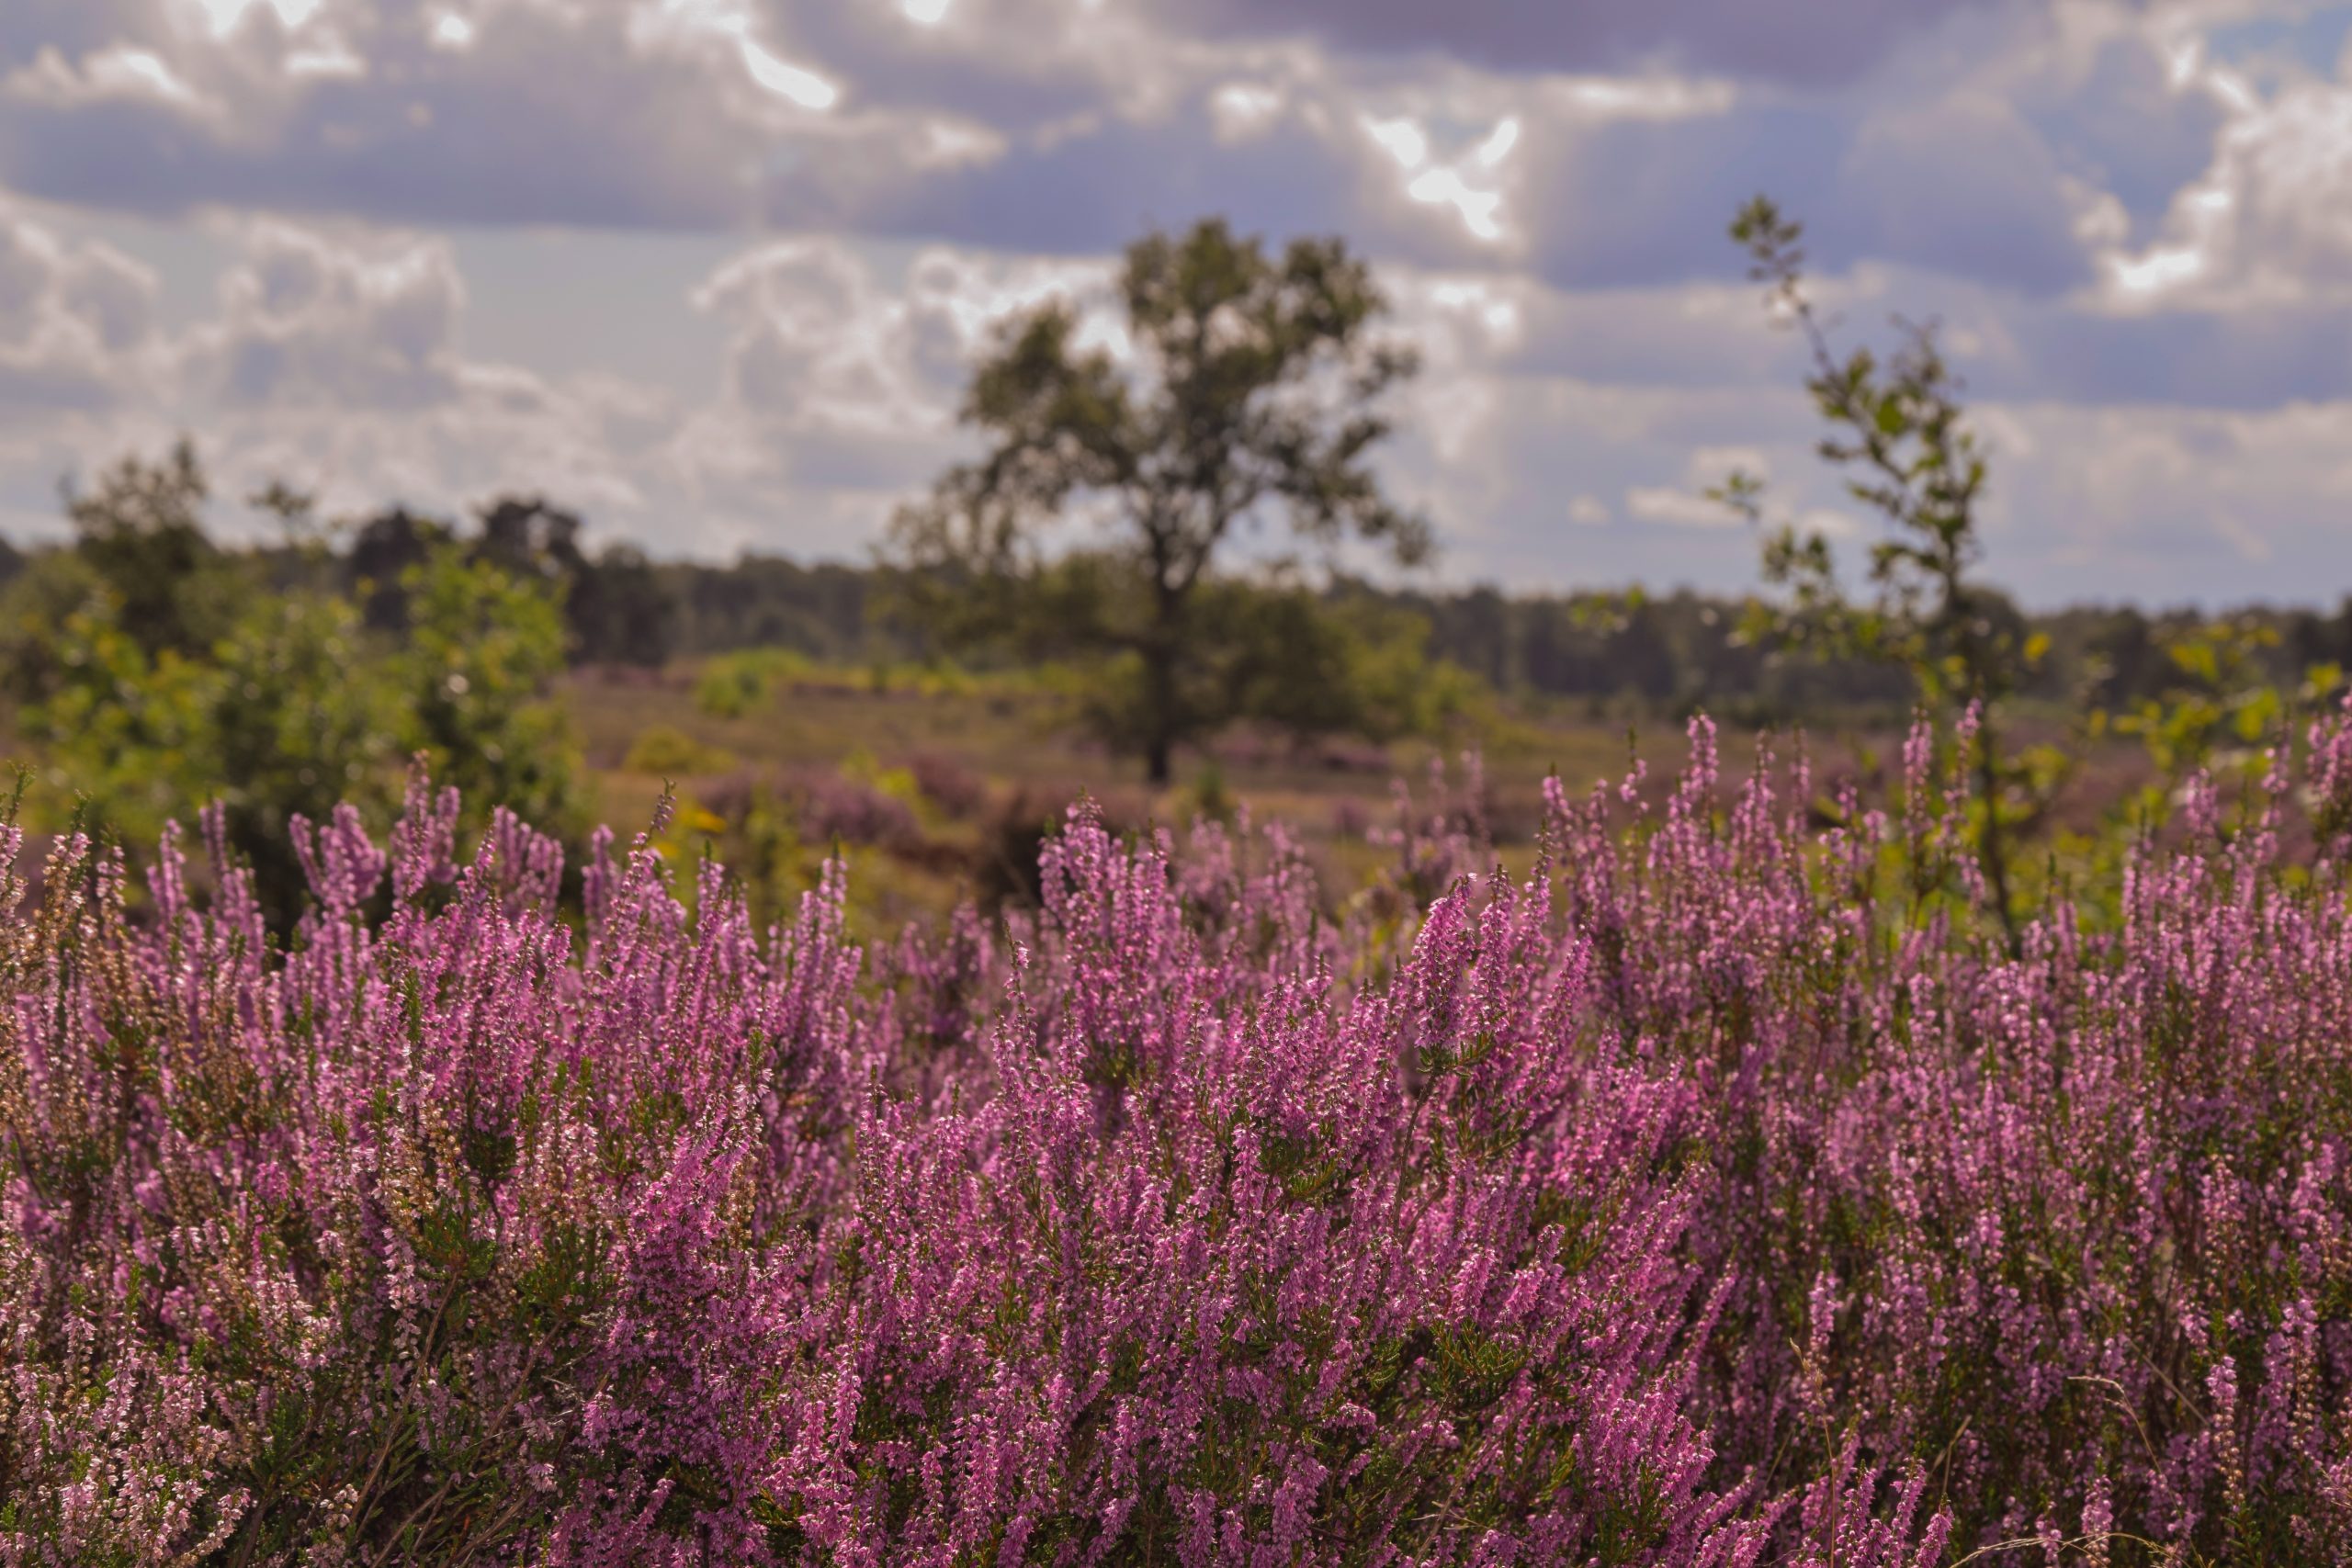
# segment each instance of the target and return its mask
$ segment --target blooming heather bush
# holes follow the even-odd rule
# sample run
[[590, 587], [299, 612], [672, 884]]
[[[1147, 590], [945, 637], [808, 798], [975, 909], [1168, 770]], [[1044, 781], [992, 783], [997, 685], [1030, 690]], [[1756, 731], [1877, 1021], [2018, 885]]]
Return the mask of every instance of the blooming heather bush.
[[818, 772], [797, 780], [790, 794], [802, 836], [814, 844], [837, 841], [901, 848], [921, 843], [923, 832], [907, 801], [876, 787], [872, 784], [833, 772]]
[[1994, 931], [1969, 931], [1946, 889], [1982, 897], [1957, 837], [1959, 791], [1935, 814], [1925, 734], [1908, 750], [1908, 809], [1897, 822], [1846, 801], [1847, 824], [1808, 846], [1762, 776], [1749, 782], [1724, 821], [1711, 815], [1712, 740], [1702, 728], [1691, 772], [1655, 829], [1629, 839], [1609, 830], [1606, 796], [1558, 808], [1573, 922], [1596, 947], [1600, 1016], [1639, 1055], [1695, 1074], [1713, 1115], [1706, 1140], [1713, 1192], [1688, 1236], [1693, 1258], [1731, 1290], [1697, 1418], [1724, 1456], [1759, 1466], [1767, 1485], [1859, 1435], [1866, 1452], [1920, 1460], [1970, 1540], [2099, 1538], [2110, 1562], [2173, 1549], [2215, 1562], [2339, 1562], [2352, 1552], [2352, 947], [2343, 845], [2324, 827], [2351, 778], [2352, 731], [2330, 722], [2311, 734], [2316, 853], [2292, 864], [2282, 854], [2284, 766], [2233, 817], [2209, 787], [2191, 798], [2185, 849], [2132, 858], [2111, 930], [2093, 931], [2063, 901], [2031, 927], [2022, 963], [2003, 962]]
[[1083, 810], [1046, 850], [1042, 906], [862, 953], [843, 938], [838, 873], [780, 930], [755, 931], [714, 867], [685, 897], [650, 851], [594, 845], [571, 916], [556, 846], [504, 815], [461, 865], [455, 799], [416, 784], [387, 849], [348, 811], [299, 834], [314, 904], [280, 953], [215, 840], [206, 900], [168, 838], [134, 919], [119, 858], [67, 840], [0, 942], [0, 1563], [1647, 1563], [1927, 1568], [1996, 1544], [2041, 1561], [2338, 1562], [2352, 1547], [2352, 928], [2341, 855], [2352, 738], [2315, 728], [2297, 819], [2284, 766], [2250, 805], [2197, 797], [2189, 846], [2140, 853], [2106, 905], [2052, 904], [2015, 961], [1971, 913], [1970, 857], [1921, 736], [1900, 807], [1812, 834], [1802, 767], [1720, 796], [1708, 730], [1667, 806], [1554, 792], [1542, 861], [1523, 880], [1487, 873], [1474, 812], [1406, 817], [1390, 889], [1333, 911], [1283, 830], [1122, 842]]

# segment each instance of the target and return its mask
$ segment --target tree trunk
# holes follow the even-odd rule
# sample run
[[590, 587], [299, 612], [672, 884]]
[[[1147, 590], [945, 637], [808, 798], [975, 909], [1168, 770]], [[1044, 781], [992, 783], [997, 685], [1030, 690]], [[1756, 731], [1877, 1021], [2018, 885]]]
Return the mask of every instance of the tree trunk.
[[1997, 743], [1986, 709], [1989, 705], [1981, 695], [1979, 727], [1976, 736], [1978, 784], [1986, 815], [1981, 841], [1981, 858], [1986, 876], [1987, 893], [1994, 904], [2011, 961], [2022, 959], [2022, 937], [2009, 895], [2007, 860], [2000, 817], [2002, 795]]
[[1146, 725], [1146, 762], [1148, 782], [1156, 787], [1167, 785], [1171, 778], [1171, 759], [1176, 726], [1174, 661], [1172, 649], [1163, 644], [1146, 652], [1146, 699], [1150, 707]]
[[1171, 578], [1171, 556], [1166, 541], [1155, 536], [1152, 556], [1153, 579], [1152, 626], [1142, 651], [1145, 666], [1146, 699], [1150, 708], [1145, 727], [1147, 775], [1155, 788], [1170, 783], [1172, 749], [1180, 728], [1177, 691], [1177, 675], [1182, 631], [1181, 620], [1186, 588]]

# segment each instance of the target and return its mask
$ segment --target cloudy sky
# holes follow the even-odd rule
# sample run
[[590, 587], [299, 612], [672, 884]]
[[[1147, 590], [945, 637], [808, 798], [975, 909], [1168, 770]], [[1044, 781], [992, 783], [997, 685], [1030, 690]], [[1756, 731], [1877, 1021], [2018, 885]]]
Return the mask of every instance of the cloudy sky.
[[1808, 223], [1825, 298], [1866, 338], [1897, 310], [1941, 318], [1995, 452], [1991, 567], [2027, 600], [2335, 599], [2352, 589], [2352, 7], [2213, 0], [1647, 0], [1636, 6], [1411, 0], [0, 0], [0, 532], [53, 533], [58, 479], [188, 429], [220, 478], [222, 528], [247, 526], [234, 498], [275, 475], [351, 509], [392, 499], [452, 510], [505, 487], [542, 490], [661, 555], [862, 555], [891, 505], [963, 449], [953, 418], [962, 370], [1001, 316], [1057, 290], [1098, 290], [1127, 240], [1215, 211], [1268, 238], [1337, 231], [1374, 257], [1426, 360], [1386, 470], [1441, 525], [1447, 580], [1736, 587], [1753, 580], [1754, 539], [1695, 498], [1732, 463], [1766, 471], [1782, 506], [1861, 537], [1870, 530], [1811, 457], [1796, 344], [1770, 326], [1723, 228], [1742, 197], [1767, 190]]

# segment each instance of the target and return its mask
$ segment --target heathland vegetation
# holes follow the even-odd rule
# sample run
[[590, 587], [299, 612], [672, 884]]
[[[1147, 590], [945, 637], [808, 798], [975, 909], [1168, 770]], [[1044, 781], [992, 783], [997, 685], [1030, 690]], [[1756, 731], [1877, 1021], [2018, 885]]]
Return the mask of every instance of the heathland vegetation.
[[0, 843], [0, 1563], [1012, 1563], [2334, 1564], [2352, 1557], [2352, 723], [2340, 696], [2352, 612], [2022, 614], [1987, 575], [1978, 511], [1992, 474], [1932, 326], [1904, 327], [1890, 355], [1839, 344], [1810, 303], [1797, 226], [1759, 200], [1733, 226], [1776, 313], [1803, 334], [1825, 457], [1884, 526], [1857, 578], [1736, 474], [1717, 493], [1764, 537], [1754, 596], [1454, 592], [1341, 573], [1348, 547], [1416, 558], [1429, 539], [1376, 482], [1384, 394], [1413, 368], [1367, 268], [1335, 242], [1270, 252], [1213, 222], [1136, 244], [1122, 278], [1134, 363], [1090, 351], [1059, 308], [1010, 322], [967, 407], [984, 450], [905, 512], [864, 566], [652, 562], [540, 499], [494, 498], [466, 525], [399, 509], [332, 522], [282, 484], [256, 495], [273, 542], [222, 544], [195, 451], [125, 459], [65, 497], [69, 541], [0, 558], [7, 737], [28, 770]]

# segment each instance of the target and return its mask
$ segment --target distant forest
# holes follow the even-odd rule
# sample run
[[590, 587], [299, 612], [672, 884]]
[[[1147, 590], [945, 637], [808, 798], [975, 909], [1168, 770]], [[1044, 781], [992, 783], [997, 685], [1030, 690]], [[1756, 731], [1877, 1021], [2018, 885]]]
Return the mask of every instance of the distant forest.
[[[1427, 652], [1516, 697], [1585, 702], [1597, 709], [1680, 712], [1702, 706], [1725, 722], [1780, 723], [1826, 712], [1905, 706], [1914, 690], [1907, 671], [1882, 661], [1828, 660], [1767, 646], [1749, 634], [1749, 599], [1687, 592], [1596, 591], [1511, 595], [1487, 585], [1460, 590], [1396, 589], [1342, 577], [1323, 590], [1330, 599], [1363, 598], [1416, 614], [1430, 626]], [[921, 629], [892, 616], [891, 569], [747, 553], [730, 564], [653, 560], [628, 544], [583, 549], [578, 516], [534, 498], [503, 498], [480, 509], [475, 552], [560, 589], [571, 663], [643, 667], [753, 648], [780, 648], [831, 663], [901, 662], [935, 657]], [[2352, 666], [2352, 595], [2330, 610], [2256, 606], [2216, 616], [2190, 610], [2086, 605], [2031, 615], [2002, 605], [2015, 631], [2047, 637], [2046, 652], [2019, 691], [2026, 699], [2120, 711], [2165, 694], [2182, 675], [2166, 650], [2168, 641], [2220, 621], [2233, 628], [2267, 678], [2290, 690], [2315, 665]], [[396, 507], [369, 517], [325, 548], [271, 545], [253, 551], [280, 587], [324, 574], [360, 603], [370, 624], [390, 629], [403, 624], [401, 573], [458, 533], [448, 523]], [[29, 555], [0, 537], [0, 585], [24, 569]]]

